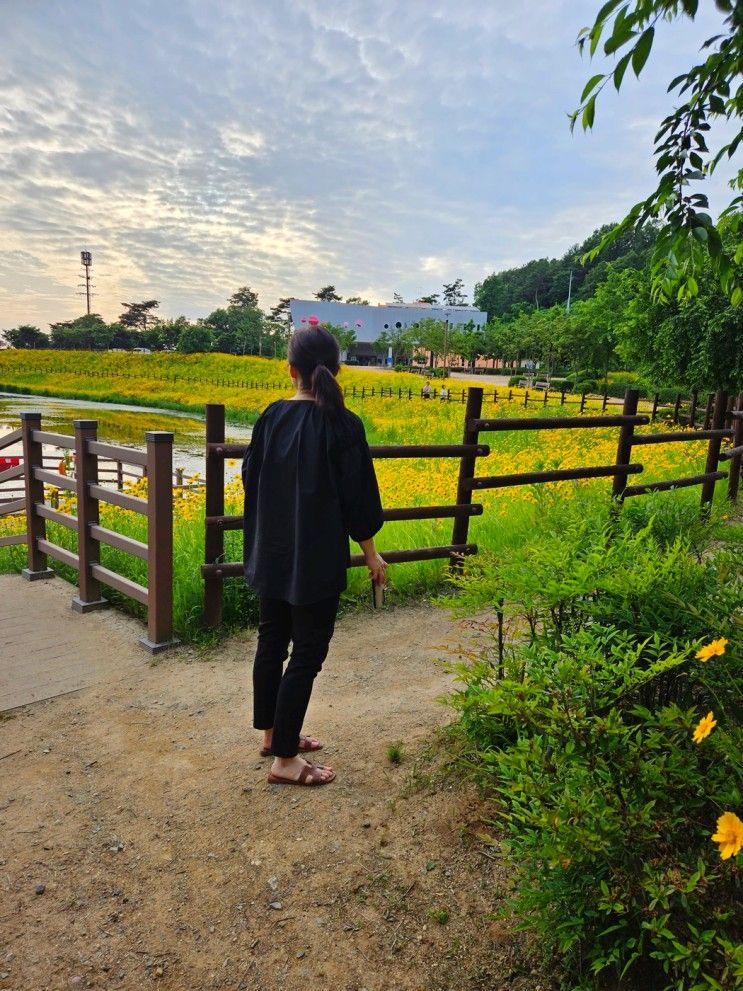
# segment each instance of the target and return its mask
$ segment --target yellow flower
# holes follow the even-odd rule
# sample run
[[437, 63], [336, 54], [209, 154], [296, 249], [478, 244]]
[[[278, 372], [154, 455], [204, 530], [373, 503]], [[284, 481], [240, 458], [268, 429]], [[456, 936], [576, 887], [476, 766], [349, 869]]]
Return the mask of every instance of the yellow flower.
[[701, 719], [694, 731], [693, 738], [694, 742], [699, 743], [708, 736], [709, 736], [713, 728], [717, 725], [717, 721], [713, 717], [713, 713], [711, 710], [705, 717]]
[[696, 658], [703, 662], [707, 662], [712, 656], [720, 656], [724, 654], [728, 640], [723, 637], [711, 642], [700, 649], [696, 654]]
[[725, 860], [737, 855], [743, 845], [743, 822], [735, 813], [726, 812], [717, 819], [717, 832], [710, 838], [719, 844], [721, 859]]
[[226, 464], [231, 467], [236, 465], [236, 459], [232, 458], [228, 458]]

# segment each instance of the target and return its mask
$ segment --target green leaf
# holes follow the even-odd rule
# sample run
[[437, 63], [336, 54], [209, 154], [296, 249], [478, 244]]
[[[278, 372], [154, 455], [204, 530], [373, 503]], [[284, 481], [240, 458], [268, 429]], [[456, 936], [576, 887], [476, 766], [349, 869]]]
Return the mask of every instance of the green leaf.
[[599, 73], [591, 77], [584, 88], [580, 98], [580, 102], [583, 103], [590, 94], [595, 88], [604, 78], [603, 74]]
[[653, 44], [654, 36], [654, 27], [650, 26], [644, 31], [634, 48], [632, 54], [632, 66], [636, 76], [638, 77], [648, 58]]
[[594, 94], [585, 105], [582, 116], [582, 125], [584, 130], [590, 129], [593, 126], [595, 114], [596, 95]]
[[603, 22], [607, 17], [611, 13], [618, 7], [622, 0], [607, 0], [607, 2], [602, 6], [597, 15], [595, 23], [598, 24]]
[[609, 55], [616, 51], [633, 38], [636, 34], [631, 28], [628, 23], [624, 23], [615, 25], [615, 30], [612, 36], [606, 43], [604, 47], [605, 54]]
[[628, 66], [632, 53], [628, 51], [620, 60], [617, 64], [614, 70], [613, 79], [616, 90], [619, 91], [623, 80], [624, 75]]
[[692, 228], [692, 233], [695, 238], [702, 243], [706, 243], [708, 239], [707, 229], [702, 226]]
[[736, 286], [733, 291], [731, 295], [731, 304], [734, 306], [738, 306], [743, 300], [743, 290], [740, 286]]

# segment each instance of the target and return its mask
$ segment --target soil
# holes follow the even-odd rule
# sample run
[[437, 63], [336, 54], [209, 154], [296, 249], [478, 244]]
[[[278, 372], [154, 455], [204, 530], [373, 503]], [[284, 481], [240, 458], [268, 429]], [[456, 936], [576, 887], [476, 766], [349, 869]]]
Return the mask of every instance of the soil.
[[[476, 794], [456, 776], [442, 775], [439, 730], [452, 716], [439, 700], [452, 682], [439, 659], [449, 657], [466, 632], [440, 609], [421, 606], [342, 618], [313, 698], [305, 728], [327, 742], [321, 758], [335, 767], [338, 780], [320, 789], [268, 785], [269, 761], [258, 757], [258, 734], [250, 727], [252, 636], [248, 631], [204, 654], [182, 647], [154, 663], [146, 656], [93, 688], [17, 710], [0, 723], [0, 989], [139, 988], [372, 991], [499, 991], [546, 991], [550, 982], [536, 971], [507, 923], [493, 919], [510, 882], [496, 851], [477, 840], [481, 816]], [[399, 767], [389, 763], [387, 747], [400, 740], [404, 755]], [[101, 614], [103, 650], [107, 621]]]

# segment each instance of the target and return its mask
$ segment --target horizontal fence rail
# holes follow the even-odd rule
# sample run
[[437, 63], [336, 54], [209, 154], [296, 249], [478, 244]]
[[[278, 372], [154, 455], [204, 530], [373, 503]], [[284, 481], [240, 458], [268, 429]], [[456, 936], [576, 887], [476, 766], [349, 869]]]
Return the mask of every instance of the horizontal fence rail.
[[[108, 605], [101, 593], [105, 585], [147, 607], [147, 634], [139, 642], [153, 653], [177, 643], [172, 626], [173, 510], [172, 433], [154, 431], [145, 433], [146, 452], [97, 441], [97, 420], [75, 420], [75, 436], [42, 431], [40, 413], [21, 413], [22, 429], [0, 440], [2, 447], [22, 440], [23, 450], [21, 472], [25, 482], [25, 499], [0, 504], [0, 515], [25, 508], [27, 534], [0, 539], [0, 545], [26, 542], [28, 561], [22, 575], [31, 581], [53, 576], [46, 563], [49, 557], [78, 572], [79, 594], [71, 601], [74, 609], [82, 613]], [[147, 498], [136, 497], [100, 484], [99, 469], [104, 458], [121, 465], [141, 466], [147, 477]], [[147, 517], [148, 537], [146, 544], [100, 525], [100, 506], [103, 502], [140, 513]], [[148, 586], [144, 587], [101, 563], [101, 545], [109, 546], [147, 562]], [[74, 473], [69, 475], [63, 461], [56, 472], [44, 467], [51, 460], [41, 452], [44, 444], [74, 451]], [[77, 534], [77, 552], [49, 540], [46, 528], [47, 521], [62, 526]], [[61, 488], [76, 495], [76, 515], [60, 511], [46, 502], [46, 489], [55, 494]]]

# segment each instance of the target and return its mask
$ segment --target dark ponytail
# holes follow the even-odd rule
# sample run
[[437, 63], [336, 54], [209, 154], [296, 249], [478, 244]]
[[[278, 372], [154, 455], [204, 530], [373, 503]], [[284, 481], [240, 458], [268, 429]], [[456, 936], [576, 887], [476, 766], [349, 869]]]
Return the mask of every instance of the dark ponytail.
[[322, 326], [298, 329], [290, 339], [288, 349], [288, 362], [299, 374], [303, 387], [311, 392], [318, 406], [329, 414], [336, 415], [345, 408], [342, 391], [335, 377], [340, 369], [340, 350], [336, 338]]

